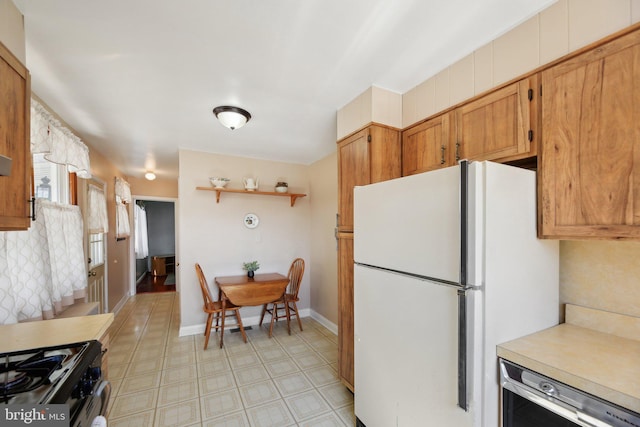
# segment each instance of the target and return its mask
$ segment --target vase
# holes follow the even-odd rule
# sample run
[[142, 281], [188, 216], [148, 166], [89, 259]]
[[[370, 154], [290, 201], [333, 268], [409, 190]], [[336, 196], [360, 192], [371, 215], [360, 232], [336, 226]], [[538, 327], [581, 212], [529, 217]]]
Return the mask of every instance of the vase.
[[247, 274], [249, 278], [253, 278], [254, 276], [254, 271], [248, 271]]

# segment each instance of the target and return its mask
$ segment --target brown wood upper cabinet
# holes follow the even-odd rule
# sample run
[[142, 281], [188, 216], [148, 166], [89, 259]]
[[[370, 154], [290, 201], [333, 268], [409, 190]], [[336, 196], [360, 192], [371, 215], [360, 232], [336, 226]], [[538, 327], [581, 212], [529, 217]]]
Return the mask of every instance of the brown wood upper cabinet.
[[539, 233], [541, 237], [560, 238], [640, 238], [640, 140], [640, 31], [636, 31], [587, 51], [542, 72], [542, 122], [543, 130], [539, 168], [540, 189], [539, 194]]
[[401, 155], [400, 134], [399, 130], [379, 125], [373, 124], [358, 132], [338, 141], [338, 195], [339, 199], [338, 208], [338, 231], [353, 231], [353, 186], [365, 185], [394, 178], [401, 176]]
[[451, 122], [450, 117], [454, 115], [451, 113], [445, 113], [441, 115], [411, 127], [402, 132], [402, 175], [405, 176], [428, 171], [452, 165], [453, 159], [450, 148]]
[[492, 92], [460, 107], [455, 110], [456, 122], [456, 142], [454, 148], [454, 163], [461, 159], [476, 160], [509, 161], [536, 155], [536, 149], [535, 138], [537, 138], [538, 100], [535, 96], [538, 78], [534, 75]]
[[31, 166], [30, 143], [30, 76], [27, 69], [21, 63], [4, 45], [0, 42], [0, 154], [13, 159], [10, 176], [0, 176], [0, 230], [27, 230], [30, 224], [30, 180]]

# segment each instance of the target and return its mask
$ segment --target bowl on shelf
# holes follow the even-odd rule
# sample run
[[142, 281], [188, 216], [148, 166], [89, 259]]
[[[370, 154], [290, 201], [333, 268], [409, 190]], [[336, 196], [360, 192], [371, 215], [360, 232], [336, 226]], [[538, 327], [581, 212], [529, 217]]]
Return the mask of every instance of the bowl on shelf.
[[216, 188], [223, 188], [227, 185], [226, 184], [231, 180], [227, 178], [215, 177], [209, 177], [210, 181], [212, 185]]
[[282, 193], [286, 193], [288, 190], [288, 184], [285, 182], [278, 182], [275, 187], [275, 192]]

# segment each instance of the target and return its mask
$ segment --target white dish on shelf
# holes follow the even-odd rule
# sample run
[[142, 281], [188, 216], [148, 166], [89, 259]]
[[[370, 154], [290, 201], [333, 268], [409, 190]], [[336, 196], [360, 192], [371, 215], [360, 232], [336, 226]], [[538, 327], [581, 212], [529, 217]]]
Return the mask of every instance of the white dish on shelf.
[[212, 185], [216, 188], [223, 188], [227, 185], [226, 184], [231, 180], [227, 178], [215, 177], [209, 177], [210, 181]]
[[275, 192], [282, 193], [287, 193], [288, 191], [288, 187], [284, 187], [280, 186], [282, 187], [275, 187]]

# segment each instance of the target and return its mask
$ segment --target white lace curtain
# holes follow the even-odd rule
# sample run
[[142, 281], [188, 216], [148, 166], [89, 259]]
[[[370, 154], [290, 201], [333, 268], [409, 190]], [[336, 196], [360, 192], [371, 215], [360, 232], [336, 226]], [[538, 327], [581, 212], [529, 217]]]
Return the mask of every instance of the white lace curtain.
[[131, 204], [132, 198], [129, 183], [119, 177], [115, 177], [116, 217], [116, 238], [124, 238], [130, 236], [130, 229], [127, 204]]
[[144, 209], [136, 203], [134, 213], [134, 227], [135, 231], [134, 236], [135, 240], [134, 244], [134, 248], [136, 259], [143, 259], [149, 256], [148, 249], [147, 217], [145, 209]]
[[59, 204], [42, 199], [36, 199], [36, 220], [27, 231], [0, 232], [0, 324], [8, 324], [26, 320], [48, 319], [68, 305], [73, 304], [74, 300], [86, 297], [87, 275], [83, 249], [83, 225], [81, 213], [77, 206]]
[[44, 153], [47, 160], [53, 163], [67, 165], [68, 171], [77, 173], [78, 178], [91, 179], [89, 155], [89, 151], [86, 145], [68, 129], [61, 125], [59, 121], [40, 104], [32, 98], [31, 103], [31, 146], [33, 154]]
[[94, 185], [89, 184], [88, 189], [88, 205], [87, 226], [89, 233], [95, 234], [100, 233], [107, 233], [109, 229], [107, 211], [106, 198], [103, 190]]

